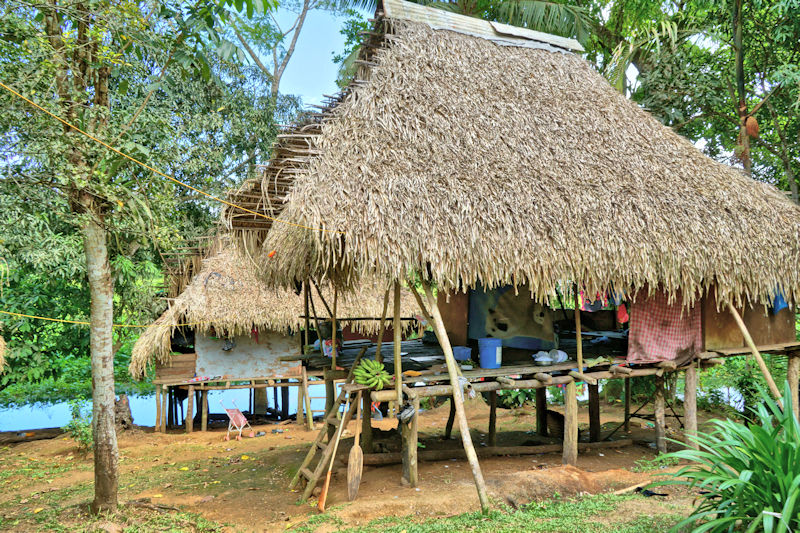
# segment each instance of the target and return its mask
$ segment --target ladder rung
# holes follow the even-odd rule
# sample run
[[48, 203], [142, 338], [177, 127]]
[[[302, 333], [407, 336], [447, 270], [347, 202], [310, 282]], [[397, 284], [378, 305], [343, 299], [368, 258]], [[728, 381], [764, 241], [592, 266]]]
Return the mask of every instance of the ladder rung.
[[328, 446], [325, 444], [321, 442], [317, 442], [316, 445], [319, 449], [323, 451], [327, 449]]
[[300, 472], [308, 481], [312, 480], [314, 476], [312, 472], [307, 468], [301, 468]]

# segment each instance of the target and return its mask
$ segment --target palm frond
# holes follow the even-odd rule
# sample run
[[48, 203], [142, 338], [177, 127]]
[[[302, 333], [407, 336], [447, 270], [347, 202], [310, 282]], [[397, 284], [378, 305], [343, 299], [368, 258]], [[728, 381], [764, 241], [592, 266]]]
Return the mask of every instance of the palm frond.
[[495, 8], [497, 21], [538, 31], [565, 36], [574, 37], [581, 42], [585, 42], [590, 33], [593, 22], [587, 10], [578, 6], [538, 0], [502, 0], [496, 4]]

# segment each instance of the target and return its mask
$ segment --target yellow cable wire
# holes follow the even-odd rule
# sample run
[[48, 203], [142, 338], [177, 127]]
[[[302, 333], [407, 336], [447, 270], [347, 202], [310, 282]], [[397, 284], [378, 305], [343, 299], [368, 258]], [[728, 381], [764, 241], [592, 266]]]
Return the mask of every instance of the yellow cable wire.
[[283, 220], [263, 214], [235, 204], [196, 188], [186, 183], [164, 173], [126, 154], [68, 122], [15, 91], [0, 81], [0, 86], [9, 92], [62, 123], [68, 127], [75, 130], [121, 156], [163, 177], [209, 198], [235, 208], [272, 221], [314, 231], [319, 230], [319, 231], [345, 234], [343, 231], [320, 228], [315, 228]]
[[[0, 310], [0, 313], [13, 316], [50, 321], [64, 323], [83, 325], [90, 325], [90, 322], [61, 319], [25, 314]], [[149, 324], [145, 325], [133, 324], [113, 324], [113, 327], [120, 328], [146, 328], [152, 325], [170, 327], [193, 326], [203, 324], [203, 322], [197, 322], [193, 323], [171, 324]]]

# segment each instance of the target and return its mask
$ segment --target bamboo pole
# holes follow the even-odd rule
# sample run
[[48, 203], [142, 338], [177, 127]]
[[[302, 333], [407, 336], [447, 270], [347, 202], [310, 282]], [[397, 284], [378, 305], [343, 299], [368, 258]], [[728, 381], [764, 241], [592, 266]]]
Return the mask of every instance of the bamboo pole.
[[429, 283], [423, 280], [423, 285], [436, 334], [444, 354], [453, 391], [452, 399], [454, 403], [460, 431], [466, 455], [470, 464], [482, 509], [485, 514], [489, 509], [489, 502], [486, 487], [475, 450], [473, 445], [463, 404], [463, 392], [458, 381], [459, 374], [457, 364], [453, 355], [452, 348], [435, 298]]
[[728, 308], [735, 320], [744, 337], [746, 343], [755, 358], [760, 369], [771, 391], [781, 408], [783, 408], [781, 400], [782, 396], [772, 376], [754, 342], [739, 313], [732, 304], [728, 302]]
[[309, 302], [309, 282], [306, 280], [303, 284], [304, 301], [304, 305], [305, 323], [304, 325], [305, 329], [303, 354], [305, 355], [305, 346], [309, 345], [310, 335], [310, 325]]
[[394, 362], [394, 370], [397, 408], [398, 412], [402, 405], [402, 366], [401, 343], [401, 333], [400, 310], [401, 302], [400, 289], [400, 281], [395, 281], [394, 288], [393, 323], [393, 340]]
[[382, 363], [383, 359], [381, 354], [381, 350], [383, 339], [385, 332], [386, 322], [386, 318], [388, 310], [388, 305], [390, 293], [391, 289], [387, 289], [384, 295], [383, 306], [378, 336], [376, 344], [376, 349], [375, 360], [380, 363]]
[[336, 286], [334, 286], [334, 291], [333, 308], [331, 313], [332, 327], [332, 352], [331, 369], [335, 371], [337, 367], [336, 363], [337, 355], [337, 319], [336, 315], [337, 313], [337, 309], [338, 291]]
[[576, 343], [578, 372], [582, 373], [584, 369], [583, 366], [582, 337], [579, 295], [577, 285], [575, 285], [574, 292], [575, 305], [574, 314], [576, 333]]
[[694, 449], [698, 449], [698, 444], [690, 437], [697, 436], [697, 405], [696, 401], [697, 395], [697, 369], [694, 362], [685, 370], [684, 408], [684, 419], [686, 442], [687, 446]]

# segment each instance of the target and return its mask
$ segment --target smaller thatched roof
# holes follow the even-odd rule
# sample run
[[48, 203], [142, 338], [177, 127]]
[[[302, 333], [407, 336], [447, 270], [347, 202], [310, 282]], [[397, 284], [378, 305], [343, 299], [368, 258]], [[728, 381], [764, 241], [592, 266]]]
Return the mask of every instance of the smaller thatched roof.
[[[171, 336], [177, 325], [186, 324], [201, 333], [213, 330], [231, 335], [249, 334], [254, 329], [280, 331], [297, 331], [304, 326], [304, 295], [289, 289], [272, 288], [260, 281], [255, 264], [232, 247], [228, 247], [204, 260], [199, 272], [170, 306], [151, 326], [146, 329], [134, 345], [129, 370], [134, 377], [141, 377], [153, 356], [164, 363], [171, 355]], [[360, 333], [375, 333], [379, 328], [379, 320], [348, 321], [347, 318], [376, 318], [382, 315], [384, 297], [388, 284], [371, 282], [339, 294], [337, 305], [337, 319]], [[401, 316], [410, 318], [419, 312], [415, 299], [407, 289], [402, 291]], [[312, 285], [312, 295], [317, 315], [322, 319], [329, 318], [325, 307]], [[328, 305], [333, 306], [333, 290], [328, 286], [321, 286], [322, 293]], [[391, 301], [388, 310], [391, 316]]]
[[0, 373], [3, 373], [4, 371], [6, 361], [5, 359], [6, 349], [7, 351], [6, 343], [1, 335], [0, 337]]

